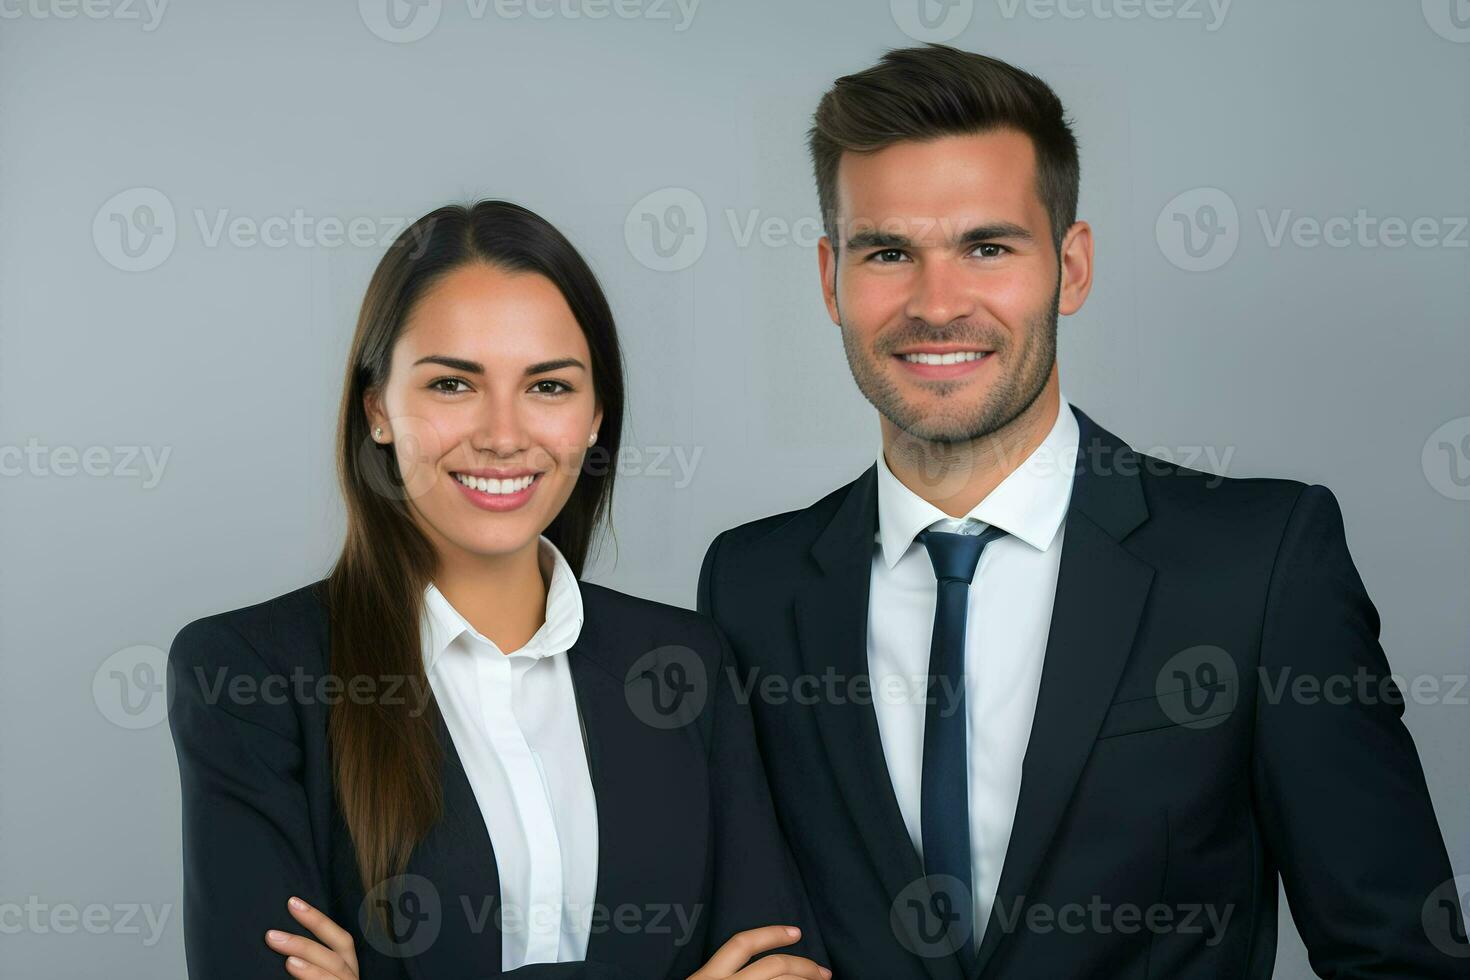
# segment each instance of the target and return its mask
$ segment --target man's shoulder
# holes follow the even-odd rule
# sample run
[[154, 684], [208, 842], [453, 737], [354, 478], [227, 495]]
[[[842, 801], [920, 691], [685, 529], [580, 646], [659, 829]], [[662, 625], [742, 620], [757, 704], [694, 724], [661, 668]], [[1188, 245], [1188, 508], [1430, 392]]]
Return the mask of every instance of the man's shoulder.
[[1257, 525], [1284, 522], [1304, 492], [1314, 487], [1319, 492], [1330, 494], [1325, 488], [1300, 479], [1286, 477], [1237, 475], [1197, 470], [1170, 460], [1138, 453], [1140, 478], [1151, 517], [1174, 517], [1208, 524], [1219, 523], [1227, 525], [1242, 521]]
[[768, 550], [807, 549], [826, 528], [847, 497], [873, 471], [871, 466], [852, 480], [830, 491], [814, 502], [806, 506], [751, 520], [729, 528], [718, 536], [717, 543], [722, 559], [729, 555]]

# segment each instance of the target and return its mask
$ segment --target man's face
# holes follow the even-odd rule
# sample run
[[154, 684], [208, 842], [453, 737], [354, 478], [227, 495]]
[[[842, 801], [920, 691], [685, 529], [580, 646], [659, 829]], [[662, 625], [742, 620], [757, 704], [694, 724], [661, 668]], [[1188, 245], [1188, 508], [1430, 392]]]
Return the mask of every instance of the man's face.
[[840, 327], [850, 368], [862, 393], [896, 427], [927, 442], [972, 440], [998, 430], [1029, 408], [1054, 375], [1058, 312], [1074, 312], [1086, 290], [1070, 289], [1063, 303], [1061, 266], [1052, 244], [1048, 215], [1036, 189], [1035, 153], [1030, 139], [1018, 130], [1002, 129], [985, 133], [897, 143], [873, 153], [843, 153], [837, 174], [838, 249], [825, 237], [819, 247], [828, 312]]

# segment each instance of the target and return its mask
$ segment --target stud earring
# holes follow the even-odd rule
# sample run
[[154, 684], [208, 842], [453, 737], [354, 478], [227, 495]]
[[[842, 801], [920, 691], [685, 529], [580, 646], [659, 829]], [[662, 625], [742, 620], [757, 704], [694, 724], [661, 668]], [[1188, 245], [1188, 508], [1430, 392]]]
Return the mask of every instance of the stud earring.
[[382, 434], [382, 430], [381, 426], [379, 426], [374, 428], [374, 438], [381, 439]]
[[589, 447], [595, 445], [597, 439], [598, 433], [594, 431], [589, 437], [588, 444]]

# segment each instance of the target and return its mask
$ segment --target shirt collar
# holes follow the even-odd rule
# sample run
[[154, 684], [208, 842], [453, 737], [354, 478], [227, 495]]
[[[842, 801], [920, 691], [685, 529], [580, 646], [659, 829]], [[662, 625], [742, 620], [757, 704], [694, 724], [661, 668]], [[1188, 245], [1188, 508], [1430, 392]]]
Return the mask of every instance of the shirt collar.
[[[1079, 435], [1078, 423], [1065, 396], [1059, 394], [1059, 412], [1051, 429], [1040, 445], [965, 516], [995, 525], [1037, 550], [1047, 550], [1060, 527], [1070, 499]], [[880, 449], [877, 461], [878, 527], [876, 538], [881, 544], [885, 563], [890, 570], [910, 547], [919, 532], [937, 522], [951, 517], [909, 489], [891, 472]]]
[[[549, 575], [544, 623], [523, 647], [511, 652], [509, 656], [539, 659], [565, 652], [577, 641], [583, 622], [583, 604], [576, 576], [562, 554], [549, 539], [542, 535], [538, 538], [538, 563], [544, 575]], [[494, 643], [474, 629], [450, 603], [436, 585], [431, 582], [425, 587], [420, 629], [421, 644], [426, 670], [431, 669], [444, 651], [461, 636], [466, 634], [486, 645], [499, 656], [503, 653]]]

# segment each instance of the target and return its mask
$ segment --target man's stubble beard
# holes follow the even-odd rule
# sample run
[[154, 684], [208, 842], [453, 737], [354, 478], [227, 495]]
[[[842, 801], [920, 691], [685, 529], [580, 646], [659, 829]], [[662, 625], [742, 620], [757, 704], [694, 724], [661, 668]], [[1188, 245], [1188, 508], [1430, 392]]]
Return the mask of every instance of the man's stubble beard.
[[[1049, 379], [1056, 357], [1060, 282], [1048, 306], [1028, 318], [1016, 363], [1007, 363], [1010, 335], [991, 331], [977, 331], [964, 324], [951, 324], [936, 329], [927, 326], [890, 332], [875, 349], [865, 350], [838, 310], [844, 349], [852, 376], [863, 395], [893, 425], [916, 440], [942, 444], [972, 441], [999, 431], [1023, 414], [1038, 398]], [[905, 401], [897, 386], [879, 369], [897, 347], [921, 343], [968, 343], [992, 349], [1002, 371], [977, 405], [956, 402], [950, 411], [923, 412]], [[928, 382], [938, 398], [947, 399], [970, 383], [968, 379]]]

